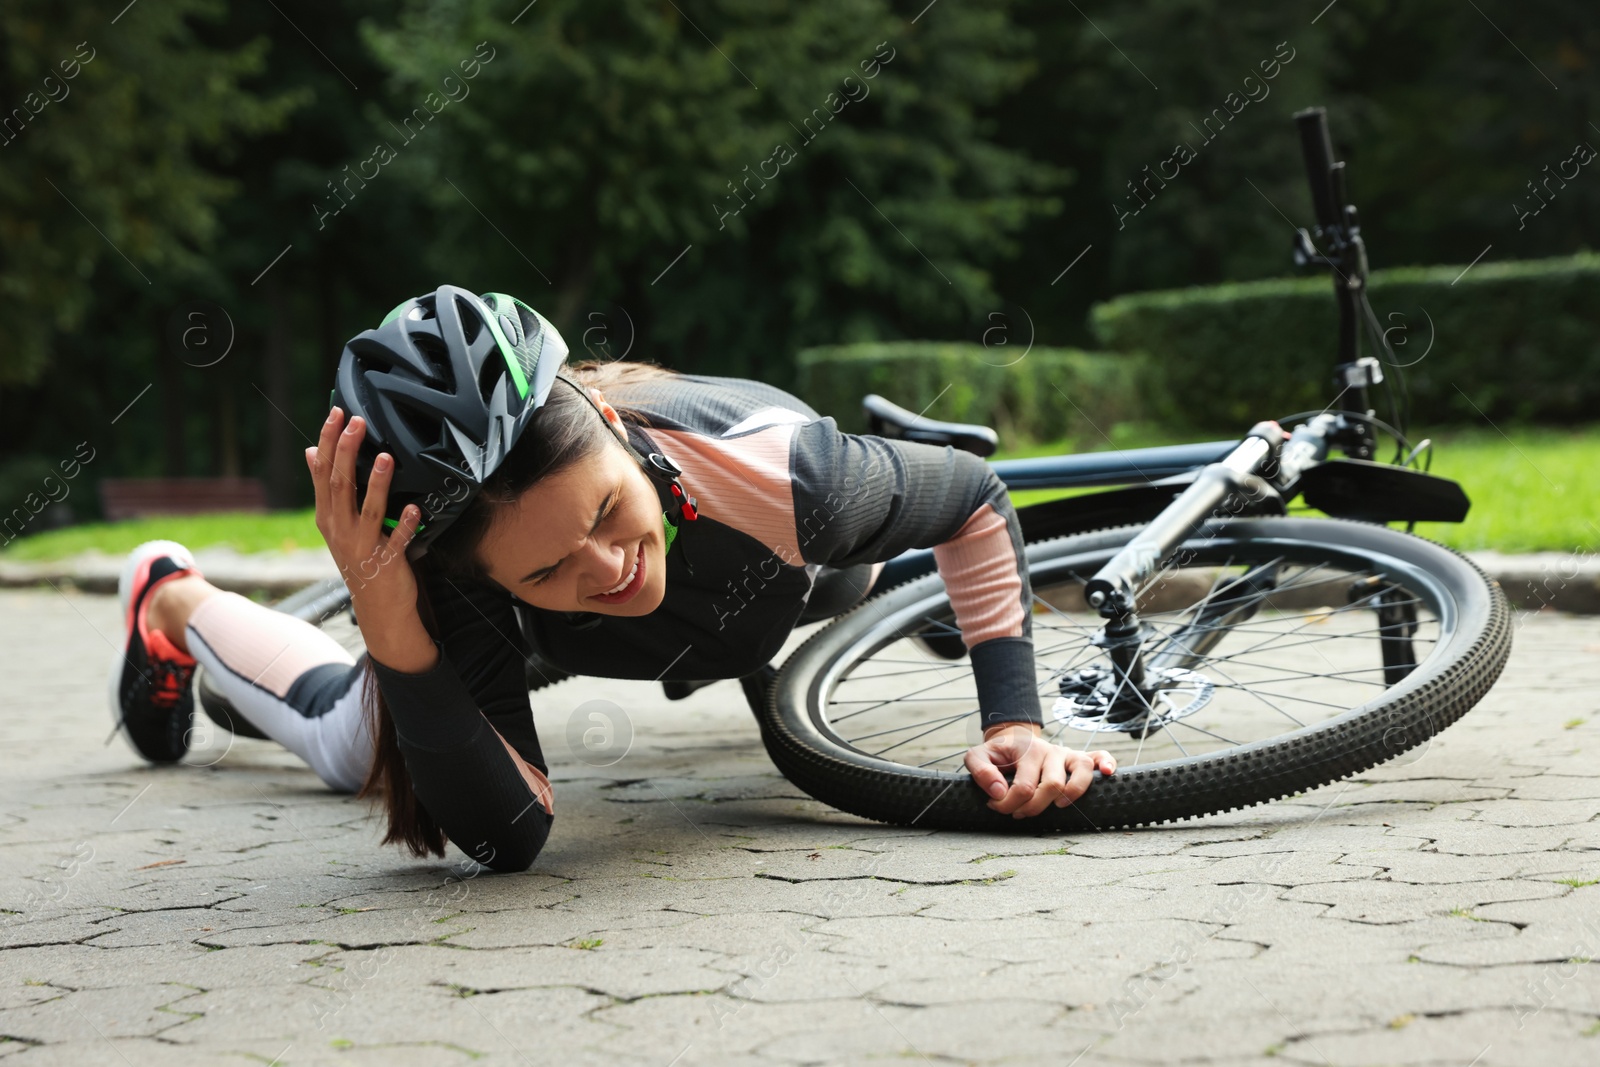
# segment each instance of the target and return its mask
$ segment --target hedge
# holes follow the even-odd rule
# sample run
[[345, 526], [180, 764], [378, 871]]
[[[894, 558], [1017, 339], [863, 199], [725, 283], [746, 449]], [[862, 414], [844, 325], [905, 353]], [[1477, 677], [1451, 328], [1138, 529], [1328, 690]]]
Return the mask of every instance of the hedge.
[[[1414, 418], [1420, 423], [1500, 421], [1592, 422], [1600, 413], [1600, 255], [1586, 253], [1554, 259], [1476, 264], [1462, 276], [1463, 266], [1395, 268], [1371, 272], [1370, 303], [1390, 338], [1412, 394]], [[1091, 326], [1105, 348], [1140, 358], [1152, 372], [1142, 391], [1156, 417], [1198, 428], [1237, 428], [1259, 418], [1324, 407], [1332, 398], [1331, 371], [1336, 355], [1338, 321], [1329, 279], [1319, 276], [1126, 295], [1091, 308]], [[1379, 355], [1363, 337], [1363, 355]], [[1435, 335], [1429, 352], [1430, 318]]]
[[1138, 357], [1034, 346], [1019, 358], [1007, 350], [960, 342], [905, 341], [864, 343], [806, 349], [797, 354], [797, 393], [822, 414], [834, 416], [843, 430], [862, 433], [868, 428], [860, 404], [862, 396], [875, 392], [903, 407], [939, 420], [978, 423], [995, 427], [1008, 447], [1022, 442], [1098, 436], [1099, 428], [1138, 416], [1142, 402], [1138, 393], [1143, 361]]

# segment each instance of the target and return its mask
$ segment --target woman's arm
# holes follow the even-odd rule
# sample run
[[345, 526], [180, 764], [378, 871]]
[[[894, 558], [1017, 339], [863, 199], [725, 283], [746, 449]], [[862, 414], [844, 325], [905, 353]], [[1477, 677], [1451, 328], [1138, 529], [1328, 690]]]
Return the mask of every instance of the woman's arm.
[[[376, 456], [363, 502], [357, 508], [356, 457], [367, 427], [359, 416], [346, 422], [342, 410], [333, 408], [325, 422], [317, 445], [305, 451], [316, 498], [317, 524], [349, 588], [372, 668], [393, 720], [393, 728], [416, 796], [446, 835], [482, 863], [498, 870], [526, 870], [544, 844], [551, 820], [548, 782], [531, 717], [523, 671], [523, 643], [508, 596], [469, 595], [431, 582], [428, 597], [448, 646], [435, 644], [418, 614], [419, 578], [405, 554], [421, 516], [417, 506], [407, 505], [392, 535], [381, 527], [394, 461], [386, 452]], [[539, 800], [545, 811], [524, 818]], [[498, 732], [489, 722], [498, 718], [503, 725]]]
[[397, 737], [416, 795], [450, 840], [494, 870], [526, 870], [543, 847], [553, 820], [553, 793], [531, 715], [525, 673], [527, 647], [509, 597], [485, 583], [466, 583], [429, 575], [424, 582], [443, 641], [431, 642], [433, 665], [422, 672], [399, 671], [373, 655], [373, 668], [394, 720]]
[[831, 418], [810, 423], [797, 430], [792, 455], [798, 549], [806, 561], [841, 566], [886, 560], [912, 548], [932, 548], [971, 658], [984, 729], [1006, 723], [1043, 723], [1034, 678], [1029, 586], [1020, 526], [1003, 483], [980, 457], [951, 448], [840, 433]]
[[394, 719], [396, 735], [416, 795], [448, 838], [475, 860], [497, 871], [526, 871], [543, 847], [553, 821], [550, 786], [544, 772], [521, 757], [479, 711], [473, 696], [441, 648], [434, 668], [418, 674], [393, 671], [374, 658], [373, 667]]

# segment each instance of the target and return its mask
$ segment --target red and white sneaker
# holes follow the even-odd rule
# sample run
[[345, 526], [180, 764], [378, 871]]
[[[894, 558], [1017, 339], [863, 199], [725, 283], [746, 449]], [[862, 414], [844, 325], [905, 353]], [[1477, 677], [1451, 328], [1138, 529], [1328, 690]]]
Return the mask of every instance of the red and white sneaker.
[[109, 674], [109, 694], [112, 717], [138, 753], [151, 762], [168, 763], [179, 761], [188, 750], [194, 705], [192, 682], [197, 660], [175, 646], [164, 632], [147, 628], [147, 615], [151, 592], [162, 583], [178, 576], [201, 574], [188, 548], [173, 541], [157, 540], [141, 544], [130, 553], [119, 578], [118, 589], [126, 635], [124, 651], [114, 658]]

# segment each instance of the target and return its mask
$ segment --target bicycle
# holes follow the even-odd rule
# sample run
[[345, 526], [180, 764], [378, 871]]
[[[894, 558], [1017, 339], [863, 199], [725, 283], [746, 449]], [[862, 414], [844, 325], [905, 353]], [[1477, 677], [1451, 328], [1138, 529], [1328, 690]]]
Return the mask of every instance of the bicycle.
[[[1295, 114], [1317, 218], [1316, 235], [1297, 229], [1292, 250], [1297, 267], [1330, 269], [1340, 313], [1335, 399], [1325, 409], [1258, 423], [1240, 440], [992, 462], [1009, 488], [1098, 488], [1100, 492], [1019, 508], [1032, 590], [1035, 663], [1047, 739], [1081, 749], [1108, 748], [1120, 766], [1074, 803], [1022, 821], [993, 811], [962, 765], [965, 750], [980, 739], [976, 695], [958, 627], [930, 549], [910, 552], [889, 562], [862, 598], [859, 568], [827, 574], [802, 622], [827, 621], [782, 664], [741, 679], [770, 757], [788, 779], [820, 802], [876, 821], [941, 829], [1008, 831], [1100, 830], [1192, 818], [1275, 800], [1358, 773], [1416, 747], [1471, 709], [1497, 680], [1510, 653], [1512, 630], [1508, 603], [1497, 585], [1462, 555], [1410, 533], [1418, 521], [1460, 522], [1471, 505], [1458, 484], [1430, 474], [1432, 444], [1409, 442], [1404, 408], [1378, 359], [1359, 352], [1363, 325], [1380, 353], [1388, 347], [1366, 294], [1367, 260], [1356, 209], [1346, 201], [1343, 162], [1335, 162], [1323, 108]], [[863, 401], [874, 433], [993, 454], [999, 441], [991, 428], [923, 419], [879, 396]], [[278, 607], [321, 625], [350, 605], [343, 583], [333, 579], [292, 596]], [[224, 726], [234, 728], [226, 703], [202, 684], [201, 705]], [[561, 673], [534, 658], [528, 667], [530, 690], [561, 679]], [[1369, 393], [1387, 384], [1395, 420], [1377, 419]], [[1396, 442], [1393, 461], [1376, 463], [1380, 432]], [[1289, 504], [1298, 499], [1329, 518], [1290, 517]], [[674, 699], [706, 683], [664, 683]]]

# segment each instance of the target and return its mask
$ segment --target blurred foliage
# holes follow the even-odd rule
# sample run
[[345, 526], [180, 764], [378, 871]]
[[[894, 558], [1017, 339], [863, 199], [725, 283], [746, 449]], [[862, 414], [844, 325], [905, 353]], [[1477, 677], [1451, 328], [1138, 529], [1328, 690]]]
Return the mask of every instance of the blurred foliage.
[[[1510, 9], [1440, 0], [1315, 0], [1269, 5], [1224, 4], [1215, 0], [1134, 0], [1116, 5], [1060, 5], [1044, 0], [1019, 0], [1013, 18], [1035, 34], [1039, 73], [996, 109], [999, 141], [1079, 174], [1059, 216], [1033, 229], [1021, 255], [996, 269], [998, 290], [1030, 311], [1046, 343], [1094, 344], [1085, 315], [1088, 305], [1122, 293], [1275, 276], [1287, 271], [1293, 227], [1314, 224], [1292, 113], [1311, 105], [1327, 106], [1336, 157], [1348, 161], [1349, 199], [1359, 207], [1374, 267], [1470, 262], [1492, 244], [1485, 261], [1556, 256], [1591, 249], [1600, 226], [1600, 173], [1589, 167], [1521, 230], [1515, 204], [1533, 202], [1527, 182], [1541, 180], [1582, 141], [1600, 148], [1600, 23], [1580, 0], [1529, 0]], [[1119, 226], [1118, 211], [1136, 207], [1126, 183], [1144, 180], [1182, 142], [1197, 154], [1165, 188], [1152, 181], [1147, 206]], [[1235, 91], [1244, 103], [1224, 127], [1214, 119], [1209, 142], [1196, 128]], [[1286, 42], [1295, 56], [1267, 83], [1261, 67]], [[1089, 250], [1063, 278], [1061, 273], [1087, 246]]]
[[[1373, 271], [1369, 280], [1370, 303], [1393, 352], [1380, 354], [1364, 339], [1364, 351], [1381, 358], [1397, 404], [1408, 402], [1419, 426], [1494, 420], [1566, 422], [1594, 421], [1600, 406], [1600, 255], [1590, 253], [1542, 260]], [[1150, 374], [1144, 394], [1151, 412], [1176, 425], [1229, 430], [1261, 418], [1323, 408], [1332, 391], [1323, 375], [1306, 375], [1305, 367], [1332, 366], [1338, 322], [1327, 278], [1269, 280], [1127, 295], [1092, 308], [1094, 330], [1106, 348], [1142, 356]], [[1380, 417], [1392, 418], [1384, 386], [1372, 391]], [[1153, 359], [1161, 352], [1182, 352], [1182, 359]]]
[[[1016, 344], [1090, 345], [1089, 305], [1129, 292], [1281, 275], [1293, 227], [1310, 221], [1291, 112], [1325, 103], [1377, 267], [1414, 264], [1533, 259], [1587, 250], [1600, 210], [1600, 177], [1586, 168], [1522, 221], [1532, 190], [1581, 141], [1598, 144], [1600, 25], [1580, 0], [1528, 0], [1511, 10], [1434, 0], [1322, 0], [1250, 6], [1200, 0], [1064, 5], [1038, 0], [826, 0], [800, 5], [731, 1], [276, 0], [267, 5], [184, 0], [110, 8], [13, 0], [0, 13], [0, 154], [0, 290], [20, 311], [0, 352], [0, 459], [25, 453], [55, 464], [85, 439], [101, 450], [94, 476], [239, 473], [265, 477], [279, 504], [307, 499], [299, 453], [320, 420], [341, 343], [403, 299], [444, 282], [516, 292], [555, 318], [576, 354], [651, 359], [694, 372], [747, 374], [792, 387], [802, 348], [923, 338], [985, 343], [1000, 315]], [[70, 81], [60, 77], [83, 41], [94, 54]], [[1179, 144], [1193, 157], [1157, 180]]]
[[[1014, 236], [1029, 219], [1054, 208], [1044, 191], [1062, 181], [1055, 169], [992, 143], [975, 113], [1026, 78], [1026, 36], [1008, 24], [1002, 3], [961, 4], [911, 27], [879, 0], [828, 0], [800, 5], [751, 4], [744, 0], [676, 6], [645, 0], [608, 4], [545, 0], [511, 28], [514, 4], [466, 0], [455, 4], [411, 3], [392, 29], [369, 24], [368, 40], [394, 73], [390, 84], [401, 99], [419, 101], [484, 40], [493, 54], [455, 116], [446, 110], [394, 163], [427, 198], [442, 222], [419, 253], [467, 287], [506, 287], [545, 309], [579, 349], [605, 340], [617, 354], [789, 384], [796, 347], [845, 339], [959, 330], [966, 315], [998, 301], [986, 265], [1017, 249]], [[721, 29], [715, 49], [702, 37]]]
[[797, 391], [820, 411], [834, 415], [842, 430], [865, 433], [869, 426], [859, 400], [868, 393], [880, 394], [914, 413], [938, 420], [975, 423], [997, 428], [1004, 448], [1021, 447], [1036, 441], [1096, 437], [1104, 427], [1137, 417], [1142, 407], [1139, 390], [1145, 375], [1141, 359], [1119, 354], [1092, 353], [1068, 348], [993, 346], [956, 342], [905, 341], [817, 347], [799, 352]]
[[108, 347], [122, 338], [97, 314], [100, 285], [155, 287], [154, 276], [192, 281], [208, 269], [206, 253], [219, 237], [217, 206], [238, 190], [235, 184], [198, 158], [204, 150], [223, 151], [278, 124], [305, 92], [256, 93], [242, 84], [264, 68], [268, 42], [263, 36], [226, 50], [209, 47], [198, 39], [192, 20], [217, 20], [225, 6], [214, 0], [175, 0], [112, 27], [100, 11], [37, 0], [17, 0], [0, 7], [0, 106], [4, 110], [0, 139], [0, 297], [30, 313], [13, 316], [0, 357], [0, 384], [31, 381], [45, 372], [56, 336], [94, 330]]

